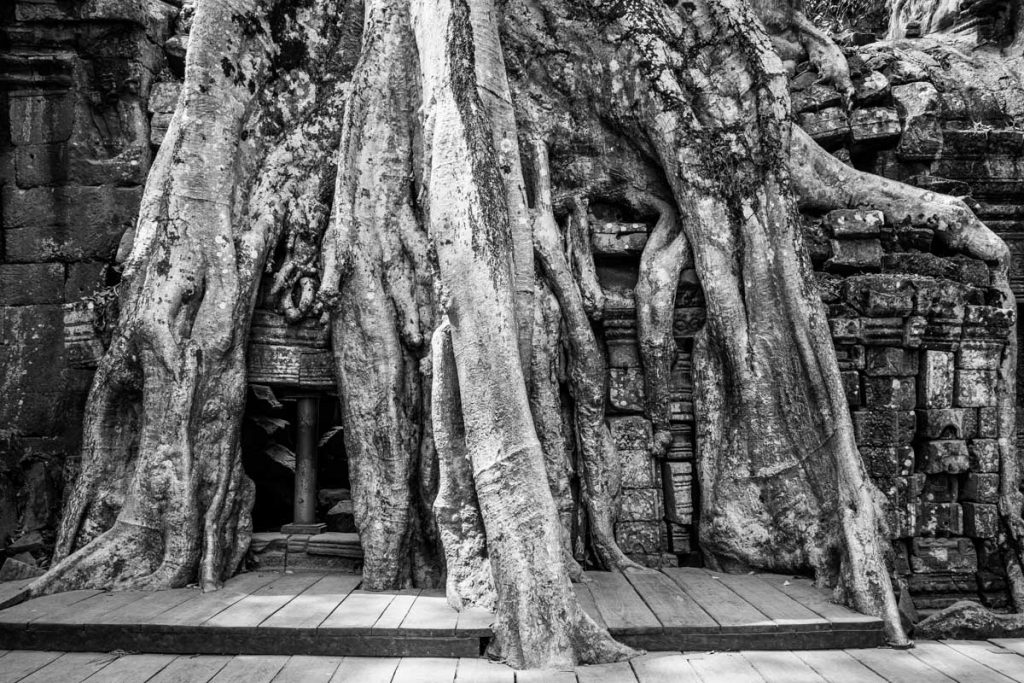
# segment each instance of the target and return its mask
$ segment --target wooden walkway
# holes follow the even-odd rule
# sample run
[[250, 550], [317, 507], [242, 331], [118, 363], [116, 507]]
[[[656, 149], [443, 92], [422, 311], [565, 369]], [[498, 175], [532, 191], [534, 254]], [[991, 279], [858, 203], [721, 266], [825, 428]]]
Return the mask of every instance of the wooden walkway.
[[518, 671], [481, 659], [318, 657], [302, 656], [130, 655], [28, 651], [0, 652], [0, 683], [144, 683], [569, 683], [1007, 683], [1024, 680], [1024, 640], [920, 642], [910, 651], [879, 649], [796, 651], [744, 651], [733, 653], [654, 653], [617, 664], [581, 667], [573, 671]]
[[[0, 649], [79, 651], [119, 651], [172, 654], [387, 656], [470, 658], [479, 657], [491, 635], [492, 614], [482, 610], [453, 611], [440, 592], [415, 590], [384, 593], [359, 591], [359, 576], [343, 574], [300, 574], [248, 573], [230, 580], [222, 591], [204, 594], [193, 588], [150, 592], [72, 591], [31, 600], [0, 611]], [[831, 602], [807, 580], [775, 575], [725, 575], [691, 567], [656, 572], [588, 572], [589, 582], [576, 587], [585, 610], [622, 642], [648, 650], [781, 650], [876, 647], [882, 643], [881, 622]]]

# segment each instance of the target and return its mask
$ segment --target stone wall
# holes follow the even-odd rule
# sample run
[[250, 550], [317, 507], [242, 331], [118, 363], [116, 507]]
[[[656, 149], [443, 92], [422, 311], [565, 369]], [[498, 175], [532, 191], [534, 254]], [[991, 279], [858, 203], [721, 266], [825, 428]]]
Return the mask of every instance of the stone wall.
[[0, 348], [0, 548], [13, 540], [10, 555], [28, 551], [44, 562], [56, 523], [63, 484], [79, 445], [82, 408], [91, 373], [68, 366], [62, 341], [62, 304], [78, 300], [117, 279], [111, 267], [123, 233], [134, 222], [153, 153], [146, 103], [153, 80], [169, 76], [162, 46], [171, 33], [178, 7], [162, 2], [58, 2], [54, 0], [16, 0], [0, 7]]

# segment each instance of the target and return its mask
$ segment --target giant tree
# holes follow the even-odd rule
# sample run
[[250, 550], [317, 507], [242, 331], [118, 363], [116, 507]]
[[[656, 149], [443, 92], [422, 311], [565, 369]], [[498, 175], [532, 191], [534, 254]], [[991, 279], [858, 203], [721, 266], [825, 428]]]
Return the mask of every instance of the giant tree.
[[[580, 571], [576, 541], [585, 534], [595, 564], [608, 569], [643, 572], [617, 545], [613, 534], [621, 466], [604, 417], [606, 362], [594, 329], [606, 306], [589, 249], [588, 203], [615, 203], [655, 225], [645, 248], [636, 295], [648, 412], [662, 450], [668, 441], [664, 403], [674, 291], [683, 265], [694, 266], [707, 300], [707, 324], [696, 339], [694, 363], [702, 508], [700, 542], [708, 563], [719, 568], [812, 572], [859, 610], [882, 617], [891, 643], [905, 645], [885, 560], [886, 537], [876, 492], [858, 454], [827, 323], [800, 243], [799, 208], [879, 208], [893, 221], [930, 224], [947, 246], [987, 261], [1006, 295], [1007, 248], [958, 201], [857, 172], [822, 150], [792, 122], [785, 70], [764, 25], [807, 54], [844, 91], [849, 80], [839, 50], [783, 2], [753, 8], [738, 0], [366, 0], [364, 8], [345, 0], [198, 0], [188, 51], [185, 82], [171, 128], [152, 170], [120, 291], [121, 319], [92, 386], [84, 428], [83, 471], [68, 502], [52, 570], [29, 588], [34, 594], [76, 587], [173, 587], [197, 579], [210, 591], [235, 572], [248, 541], [251, 488], [241, 468], [238, 433], [245, 397], [245, 340], [262, 273], [297, 243], [320, 247], [314, 268], [304, 259], [302, 308], [330, 313], [357, 523], [365, 553], [364, 586], [384, 590], [434, 578], [424, 543], [436, 528], [442, 542], [450, 603], [496, 606], [496, 650], [513, 666], [551, 666], [619, 659], [631, 655], [583, 612], [570, 586]], [[578, 496], [565, 482], [578, 469]]]

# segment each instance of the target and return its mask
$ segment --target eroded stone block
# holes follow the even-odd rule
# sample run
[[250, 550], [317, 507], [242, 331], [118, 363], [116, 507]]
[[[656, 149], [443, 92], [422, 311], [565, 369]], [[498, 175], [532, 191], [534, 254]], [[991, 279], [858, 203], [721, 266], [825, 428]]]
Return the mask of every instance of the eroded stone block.
[[952, 474], [968, 471], [969, 467], [968, 447], [963, 440], [944, 440], [942, 441], [930, 441], [918, 445], [917, 449], [919, 470], [929, 474], [947, 473]]
[[963, 533], [973, 538], [994, 538], [998, 530], [998, 510], [997, 505], [980, 503], [966, 502], [962, 504], [963, 510]]
[[946, 352], [926, 350], [921, 354], [920, 373], [918, 377], [918, 402], [920, 407], [927, 408], [947, 408], [953, 405], [954, 371], [953, 354]]
[[870, 376], [909, 377], [917, 374], [918, 368], [918, 352], [911, 350], [907, 350], [896, 347], [871, 347], [867, 349], [866, 358], [865, 373]]
[[997, 394], [998, 380], [997, 372], [993, 370], [973, 370], [961, 369], [956, 372], [956, 405], [963, 407], [986, 407], [995, 406], [998, 398]]

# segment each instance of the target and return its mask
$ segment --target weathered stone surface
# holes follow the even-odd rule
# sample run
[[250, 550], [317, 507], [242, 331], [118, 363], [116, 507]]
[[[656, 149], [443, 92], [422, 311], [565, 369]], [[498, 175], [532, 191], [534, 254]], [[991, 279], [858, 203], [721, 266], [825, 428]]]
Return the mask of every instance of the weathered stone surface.
[[661, 490], [650, 488], [643, 489], [624, 489], [621, 496], [621, 510], [619, 518], [622, 522], [639, 521], [656, 521], [662, 519], [661, 506]]
[[961, 440], [946, 440], [944, 441], [931, 441], [918, 445], [917, 449], [918, 457], [918, 466], [921, 471], [929, 474], [946, 473], [953, 474], [967, 471], [969, 467], [968, 449], [966, 443]]
[[983, 503], [997, 503], [999, 493], [999, 474], [993, 473], [976, 473], [972, 472], [967, 475], [961, 490], [961, 500], [965, 501]]
[[952, 406], [954, 393], [954, 359], [953, 354], [946, 352], [926, 350], [921, 354], [920, 365], [920, 373], [918, 377], [918, 402], [920, 407], [927, 408], [947, 408]]
[[917, 374], [918, 368], [918, 356], [916, 352], [895, 347], [868, 347], [866, 355], [865, 373], [869, 376], [911, 377]]
[[11, 143], [17, 146], [64, 142], [71, 136], [74, 123], [74, 104], [70, 94], [24, 94], [10, 97], [9, 104]]
[[884, 223], [884, 216], [881, 211], [867, 210], [842, 209], [830, 211], [824, 216], [823, 225], [835, 239], [866, 238], [877, 238]]
[[621, 549], [628, 554], [646, 554], [660, 552], [664, 524], [657, 522], [644, 521], [642, 522], [620, 522], [615, 525], [615, 537]]
[[828, 147], [840, 144], [846, 140], [850, 132], [850, 123], [845, 111], [839, 107], [829, 107], [818, 111], [805, 112], [798, 115], [798, 121], [801, 127], [819, 144]]
[[970, 502], [966, 502], [962, 504], [963, 510], [963, 533], [974, 538], [994, 538], [998, 531], [998, 505]]
[[52, 263], [34, 263], [30, 264], [0, 264], [0, 305], [9, 305], [58, 304], [64, 301], [64, 283], [65, 269], [62, 264]]
[[814, 83], [800, 90], [795, 90], [792, 94], [792, 110], [799, 113], [817, 111], [833, 107], [840, 107], [842, 103], [842, 95], [833, 88]]
[[352, 500], [343, 500], [338, 502], [326, 512], [325, 520], [328, 531], [348, 533], [357, 531], [354, 520], [354, 510]]
[[643, 371], [639, 368], [609, 368], [609, 402], [611, 407], [622, 412], [642, 412], [644, 397]]
[[859, 446], [888, 446], [909, 444], [913, 439], [915, 422], [915, 417], [913, 411], [900, 411], [884, 408], [870, 408], [866, 410], [854, 411], [851, 415], [853, 421], [856, 440]]
[[874, 107], [855, 110], [850, 118], [850, 127], [852, 140], [856, 144], [876, 144], [895, 139], [900, 135], [901, 131], [898, 114], [894, 108], [884, 107]]
[[964, 426], [965, 418], [968, 409], [954, 408], [933, 408], [917, 411], [918, 425], [918, 435], [928, 439], [966, 439], [970, 436], [966, 431]]
[[688, 524], [692, 522], [693, 508], [693, 499], [692, 495], [693, 483], [693, 467], [691, 462], [669, 462], [668, 467], [671, 478], [671, 487], [672, 497], [671, 501], [666, 501], [666, 513], [669, 519], [679, 524]]
[[930, 160], [936, 158], [943, 150], [943, 136], [938, 117], [936, 113], [939, 103], [939, 95], [936, 89], [930, 82], [916, 82], [892, 87], [892, 95], [902, 122], [903, 130], [896, 151], [899, 157], [906, 160]]
[[905, 477], [911, 474], [914, 463], [913, 451], [909, 447], [883, 446], [860, 446], [859, 450], [864, 461], [867, 469], [872, 478], [879, 482], [899, 477]]
[[591, 248], [595, 254], [616, 256], [637, 255], [642, 252], [648, 238], [646, 227], [642, 224], [638, 224], [642, 230], [631, 232], [624, 231], [614, 232], [593, 231], [591, 238]]
[[17, 185], [22, 188], [28, 188], [66, 182], [69, 175], [68, 150], [65, 143], [51, 143], [47, 144], [26, 145], [14, 149], [15, 176]]
[[685, 338], [692, 338], [702, 329], [706, 321], [706, 308], [702, 307], [678, 307], [674, 309], [673, 316], [673, 336], [678, 339]]
[[998, 397], [998, 378], [996, 370], [975, 370], [959, 369], [956, 374], [956, 405], [962, 407], [988, 407], [996, 405]]
[[956, 502], [959, 498], [959, 483], [957, 475], [938, 474], [926, 475], [922, 473], [915, 473], [915, 481], [916, 493], [922, 502], [937, 503], [947, 503]]
[[627, 338], [613, 338], [607, 340], [608, 362], [608, 367], [620, 368], [641, 367], [641, 362], [638, 345], [635, 339]]
[[917, 528], [917, 534], [924, 536], [932, 536], [942, 534], [958, 535], [963, 533], [963, 513], [960, 505], [953, 503], [922, 503], [918, 505], [916, 518]]
[[172, 114], [176, 108], [181, 88], [181, 83], [174, 81], [167, 81], [152, 84], [149, 98], [147, 104], [147, 108], [149, 112], [154, 114], [159, 113]]
[[45, 571], [40, 567], [21, 561], [12, 557], [8, 557], [0, 568], [0, 582], [3, 582], [34, 578], [42, 575]]
[[854, 101], [859, 104], [872, 104], [883, 103], [889, 95], [890, 90], [890, 86], [888, 78], [878, 71], [872, 71], [863, 77], [855, 80]]
[[40, 550], [44, 548], [44, 540], [39, 530], [34, 530], [22, 535], [13, 541], [6, 549], [7, 553], [11, 555]]
[[997, 439], [973, 439], [968, 443], [969, 461], [970, 470], [977, 472], [999, 472], [999, 447]]
[[857, 239], [839, 240], [833, 239], [830, 243], [833, 256], [825, 264], [825, 269], [835, 272], [846, 272], [860, 270], [878, 270], [881, 265], [881, 260], [883, 252], [880, 241], [876, 239]]
[[845, 294], [846, 300], [864, 315], [873, 318], [892, 319], [893, 328], [903, 328], [902, 318], [911, 314], [914, 309], [914, 296], [916, 291], [913, 283], [910, 279], [891, 275], [865, 275], [847, 278]]
[[851, 408], [860, 407], [862, 401], [861, 397], [860, 374], [856, 371], [843, 371], [841, 376], [847, 400]]
[[641, 416], [609, 416], [607, 420], [614, 444], [619, 450], [641, 451], [649, 453], [652, 446], [652, 429], [650, 421]]
[[878, 407], [893, 408], [899, 410], [914, 410], [917, 392], [915, 379], [911, 377], [868, 377], [864, 379], [865, 403], [872, 407]]
[[91, 230], [111, 224], [127, 226], [133, 224], [137, 214], [142, 191], [142, 187], [114, 187], [105, 185], [92, 187], [78, 186], [54, 187], [43, 187], [24, 189], [5, 187], [2, 194], [2, 218], [5, 229], [52, 225], [74, 226], [81, 230]]
[[983, 407], [978, 409], [978, 421], [977, 436], [982, 439], [994, 439], [998, 437], [998, 409], [994, 407]]
[[962, 369], [995, 371], [999, 369], [1002, 359], [1002, 355], [1005, 345], [990, 342], [976, 341], [966, 341], [961, 344], [957, 362], [958, 367]]
[[938, 572], [977, 572], [978, 559], [974, 544], [967, 538], [915, 538], [912, 542], [912, 553], [910, 559], [912, 571], [919, 573]]
[[619, 456], [622, 466], [622, 486], [626, 488], [646, 488], [655, 486], [656, 482], [654, 474], [654, 470], [656, 463], [649, 450], [645, 449], [618, 449]]

